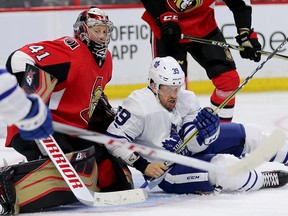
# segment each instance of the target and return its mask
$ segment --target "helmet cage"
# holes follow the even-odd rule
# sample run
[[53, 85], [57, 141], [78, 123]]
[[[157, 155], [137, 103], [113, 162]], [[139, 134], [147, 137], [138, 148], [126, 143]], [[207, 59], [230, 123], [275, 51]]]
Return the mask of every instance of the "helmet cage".
[[[81, 13], [80, 14], [77, 19], [74, 25], [73, 24], [75, 38], [79, 39], [86, 44], [89, 49], [93, 55], [96, 59], [105, 60], [108, 47], [113, 29], [113, 24], [109, 19], [107, 15], [101, 10], [93, 7], [88, 10]], [[107, 28], [105, 41], [98, 41], [91, 39], [89, 35], [94, 34], [96, 34], [89, 28], [93, 27], [94, 28], [98, 26], [99, 25], [105, 25]]]

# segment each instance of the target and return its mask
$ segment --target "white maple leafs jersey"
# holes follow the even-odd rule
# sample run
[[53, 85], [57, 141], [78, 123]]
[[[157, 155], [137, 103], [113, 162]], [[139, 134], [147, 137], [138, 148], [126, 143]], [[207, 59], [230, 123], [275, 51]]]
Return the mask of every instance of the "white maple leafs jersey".
[[[171, 111], [169, 111], [162, 106], [157, 98], [149, 88], [143, 88], [143, 89], [134, 91], [123, 101], [122, 108], [119, 109], [114, 120], [108, 128], [107, 132], [118, 138], [123, 139], [140, 144], [148, 146], [162, 148], [162, 141], [163, 141], [170, 136], [171, 126], [173, 124], [177, 127], [177, 131], [179, 131], [183, 124], [194, 120], [200, 108], [200, 104], [197, 98], [193, 92], [182, 89], [179, 92], [175, 108]], [[119, 148], [114, 148], [108, 147], [108, 149], [114, 156], [119, 157], [125, 160], [131, 155], [132, 151], [123, 150]]]
[[5, 70], [0, 70], [0, 119], [4, 120], [8, 125], [11, 125], [16, 123], [25, 118], [29, 112], [31, 107], [32, 102], [29, 100], [24, 92], [18, 85], [16, 78]]

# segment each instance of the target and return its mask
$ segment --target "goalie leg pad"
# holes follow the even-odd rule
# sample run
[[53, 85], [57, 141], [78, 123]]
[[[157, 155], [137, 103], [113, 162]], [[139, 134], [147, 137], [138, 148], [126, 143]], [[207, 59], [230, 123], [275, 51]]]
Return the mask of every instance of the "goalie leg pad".
[[126, 164], [124, 163], [122, 159], [118, 158], [117, 159], [111, 156], [112, 157], [106, 158], [106, 159], [99, 163], [98, 168], [99, 174], [98, 185], [102, 192], [116, 191], [133, 189], [134, 185], [131, 172], [130, 171]]
[[116, 190], [126, 190], [133, 189], [134, 187], [133, 179], [132, 178], [132, 174], [125, 162], [120, 158], [114, 158], [113, 161], [113, 165], [115, 168], [117, 175], [118, 182], [117, 185]]
[[[5, 168], [1, 173], [1, 179], [5, 180], [5, 179], [9, 178], [9, 184], [6, 184], [0, 181], [3, 192], [3, 196], [4, 198], [8, 197], [6, 205], [10, 207], [10, 212], [15, 213], [21, 212], [22, 213], [40, 211], [47, 208], [73, 203], [78, 201], [50, 159], [42, 159], [10, 166]], [[69, 160], [87, 187], [92, 191], [100, 191], [97, 187], [97, 166], [94, 155], [95, 151], [93, 146], [91, 148], [67, 154], [66, 155]]]

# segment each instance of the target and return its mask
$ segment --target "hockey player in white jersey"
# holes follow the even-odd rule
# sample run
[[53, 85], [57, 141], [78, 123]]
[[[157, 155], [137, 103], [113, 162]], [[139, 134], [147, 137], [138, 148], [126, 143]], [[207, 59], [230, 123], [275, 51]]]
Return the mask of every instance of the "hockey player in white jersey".
[[39, 96], [35, 94], [27, 95], [24, 92], [18, 85], [16, 78], [12, 75], [8, 73], [6, 69], [0, 67], [0, 119], [4, 121], [8, 125], [14, 124], [18, 127], [21, 137], [26, 140], [32, 140], [37, 139], [46, 138], [53, 133], [52, 123], [52, 119], [50, 111]]
[[[254, 150], [268, 136], [255, 126], [232, 123], [221, 123], [217, 114], [213, 114], [208, 108], [201, 108], [198, 100], [194, 93], [184, 89], [184, 73], [176, 60], [171, 57], [157, 57], [153, 61], [149, 70], [149, 87], [132, 92], [119, 108], [116, 117], [107, 130], [108, 135], [144, 145], [163, 148], [171, 152], [175, 152], [219, 165], [228, 165], [237, 161], [242, 156]], [[143, 173], [146, 179], [155, 178], [165, 175], [159, 186], [163, 191], [174, 193], [211, 193], [217, 188], [234, 191], [249, 191], [272, 187], [280, 187], [288, 183], [288, 174], [282, 166], [288, 161], [288, 144], [287, 142], [269, 162], [280, 168], [273, 171], [255, 169], [235, 177], [205, 171], [177, 164], [167, 166], [161, 161], [149, 160], [134, 152], [115, 147], [108, 147], [110, 152], [115, 156], [121, 157], [127, 164], [134, 167]], [[190, 136], [196, 126], [198, 133], [179, 153], [176, 149]]]

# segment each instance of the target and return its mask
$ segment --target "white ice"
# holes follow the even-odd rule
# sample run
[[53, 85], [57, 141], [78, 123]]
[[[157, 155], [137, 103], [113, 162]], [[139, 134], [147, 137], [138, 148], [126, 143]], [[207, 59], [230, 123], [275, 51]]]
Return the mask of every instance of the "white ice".
[[[109, 207], [88, 207], [79, 203], [74, 205], [65, 206], [40, 213], [26, 214], [24, 215], [54, 215], [58, 216], [79, 215], [122, 216], [157, 216], [161, 215], [170, 216], [189, 216], [255, 216], [288, 215], [288, 186], [284, 186], [283, 188], [262, 190], [248, 193], [227, 193], [216, 195], [207, 195], [203, 196], [197, 195], [181, 195], [165, 194], [158, 188], [153, 189], [153, 191], [149, 191], [149, 196], [148, 200], [142, 203], [121, 206]], [[272, 92], [270, 93], [239, 93], [237, 96], [237, 105], [235, 111], [234, 122], [250, 123], [254, 123], [260, 126], [264, 131], [269, 132], [276, 128], [282, 128], [288, 135], [288, 92]], [[2, 140], [0, 159], [0, 165], [3, 165], [2, 159], [5, 158], [9, 164], [16, 163], [24, 158], [15, 153], [12, 149], [7, 149], [3, 147], [4, 140]], [[135, 186], [139, 187], [143, 182], [142, 176], [135, 170], [131, 168], [135, 182]], [[209, 106], [209, 96], [200, 96], [199, 99], [203, 106]], [[114, 107], [122, 101], [110, 101]]]

